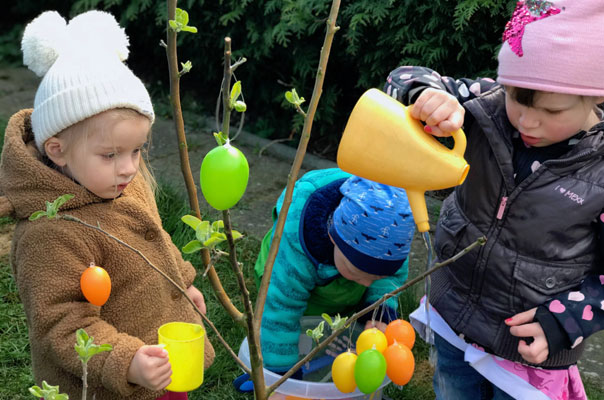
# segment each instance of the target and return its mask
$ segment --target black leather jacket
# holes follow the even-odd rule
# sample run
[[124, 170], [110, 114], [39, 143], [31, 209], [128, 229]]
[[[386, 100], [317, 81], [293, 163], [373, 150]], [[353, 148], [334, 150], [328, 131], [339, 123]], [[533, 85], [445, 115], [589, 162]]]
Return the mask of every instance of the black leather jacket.
[[[447, 259], [483, 235], [488, 238], [485, 246], [466, 255], [450, 266], [434, 273], [431, 303], [454, 330], [504, 358], [525, 363], [517, 351], [518, 339], [510, 334], [504, 319], [542, 304], [555, 295], [577, 286], [590, 274], [594, 274], [599, 267], [599, 255], [594, 222], [601, 212], [604, 201], [604, 133], [600, 131], [591, 132], [561, 158], [544, 162], [541, 167], [516, 186], [513, 178], [511, 137], [513, 129], [506, 117], [503, 88], [498, 86], [491, 91], [463, 104], [467, 111], [465, 129], [469, 141], [465, 156], [471, 167], [466, 181], [443, 203], [435, 237], [436, 252], [439, 259]], [[583, 350], [580, 345], [571, 350], [561, 350], [539, 366], [544, 367], [560, 367], [575, 363]]]

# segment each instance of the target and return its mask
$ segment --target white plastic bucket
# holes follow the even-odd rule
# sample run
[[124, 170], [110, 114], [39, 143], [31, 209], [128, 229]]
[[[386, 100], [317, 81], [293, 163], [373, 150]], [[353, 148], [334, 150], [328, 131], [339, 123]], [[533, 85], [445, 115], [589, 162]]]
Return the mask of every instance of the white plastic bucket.
[[[380, 387], [373, 394], [364, 394], [357, 389], [351, 393], [343, 393], [338, 390], [332, 382], [323, 383], [298, 380], [290, 378], [277, 388], [274, 395], [269, 399], [274, 400], [294, 400], [297, 398], [303, 399], [320, 400], [337, 399], [344, 400], [381, 400], [383, 388], [391, 382], [387, 376]], [[312, 341], [305, 333], [307, 329], [313, 329], [322, 319], [319, 317], [302, 317], [301, 322], [302, 333], [300, 336], [299, 351], [302, 356], [308, 354], [312, 348]], [[238, 355], [244, 364], [250, 367], [250, 358], [247, 338], [245, 338], [240, 347]], [[281, 376], [268, 370], [264, 369], [264, 374], [265, 382], [267, 386], [271, 385], [281, 378]], [[325, 337], [330, 334], [330, 332], [327, 325]]]

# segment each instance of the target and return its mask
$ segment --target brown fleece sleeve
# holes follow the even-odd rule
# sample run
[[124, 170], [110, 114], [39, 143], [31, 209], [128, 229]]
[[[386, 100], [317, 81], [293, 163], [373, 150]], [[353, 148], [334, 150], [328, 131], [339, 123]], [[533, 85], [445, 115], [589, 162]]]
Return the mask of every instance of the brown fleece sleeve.
[[[126, 379], [127, 370], [134, 354], [144, 343], [140, 339], [118, 332], [116, 328], [101, 318], [100, 308], [91, 304], [84, 299], [79, 283], [81, 274], [91, 261], [102, 259], [89, 245], [93, 240], [70, 222], [60, 221], [39, 220], [26, 224], [31, 224], [18, 240], [15, 257], [15, 272], [18, 289], [28, 317], [32, 354], [36, 353], [38, 358], [49, 360], [66, 374], [81, 376], [81, 364], [74, 350], [75, 332], [80, 328], [85, 329], [88, 335], [94, 338], [94, 344], [112, 344], [113, 351], [100, 353], [91, 358], [88, 364], [88, 380], [91, 385], [102, 385], [124, 397], [131, 394], [139, 387], [128, 383]], [[40, 375], [44, 375], [43, 367]]]
[[197, 273], [196, 269], [195, 269], [191, 263], [182, 259], [182, 256], [177, 256], [180, 260], [180, 265], [179, 265], [181, 272], [182, 273], [186, 288], [190, 287], [193, 283]]
[[[165, 230], [161, 233], [169, 237], [168, 241], [171, 247], [171, 251], [178, 265], [177, 265], [184, 282], [186, 289], [192, 285], [197, 273], [197, 272], [191, 263], [183, 259], [181, 250], [173, 243], [168, 233]], [[157, 220], [161, 227], [161, 221], [154, 196], [151, 190], [147, 184], [143, 182], [140, 182], [142, 192], [143, 191], [145, 200], [152, 214]], [[143, 178], [139, 176], [136, 179]]]
[[197, 271], [193, 265], [188, 261], [184, 261], [181, 250], [173, 243], [168, 233], [164, 231], [163, 234], [167, 236], [167, 240], [166, 240], [169, 244], [171, 252], [177, 265], [178, 270], [182, 277], [186, 289], [192, 285], [195, 278], [197, 274]]

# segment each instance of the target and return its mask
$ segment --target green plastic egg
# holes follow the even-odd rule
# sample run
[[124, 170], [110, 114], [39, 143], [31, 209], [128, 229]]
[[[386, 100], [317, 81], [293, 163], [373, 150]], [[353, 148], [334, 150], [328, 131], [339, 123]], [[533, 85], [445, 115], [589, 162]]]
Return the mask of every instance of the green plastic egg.
[[219, 210], [225, 210], [231, 208], [240, 200], [244, 193], [247, 186], [249, 175], [249, 165], [243, 153], [229, 143], [216, 147], [207, 153], [202, 162], [200, 172], [200, 183], [203, 195], [208, 203], [213, 207]]
[[381, 385], [386, 375], [387, 364], [385, 359], [381, 352], [374, 349], [366, 350], [359, 355], [356, 361], [354, 371], [354, 375], [357, 386], [362, 393], [369, 394], [375, 392]]

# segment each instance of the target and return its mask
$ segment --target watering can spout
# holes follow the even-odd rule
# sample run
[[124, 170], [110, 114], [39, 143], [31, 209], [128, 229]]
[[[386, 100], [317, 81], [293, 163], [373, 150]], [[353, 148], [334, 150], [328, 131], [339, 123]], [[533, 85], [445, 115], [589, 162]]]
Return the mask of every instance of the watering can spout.
[[415, 222], [420, 232], [425, 232], [429, 230], [429, 220], [427, 211], [427, 207], [424, 192], [417, 190], [406, 190], [407, 195], [412, 213], [414, 217]]
[[399, 102], [377, 89], [370, 89], [361, 96], [351, 113], [338, 149], [337, 162], [341, 169], [358, 176], [381, 183], [405, 189], [418, 230], [423, 233], [429, 230], [429, 222], [424, 193], [428, 190], [439, 190], [457, 186], [465, 180], [470, 167], [463, 157], [466, 146], [466, 137], [461, 129], [452, 134], [455, 143], [453, 149], [449, 149], [436, 140], [433, 136], [424, 132], [421, 122], [411, 117], [409, 109]]

